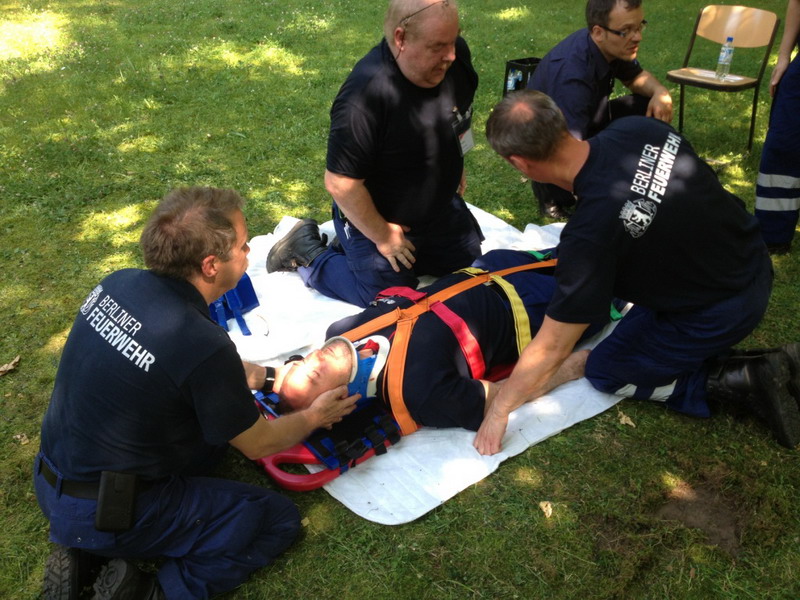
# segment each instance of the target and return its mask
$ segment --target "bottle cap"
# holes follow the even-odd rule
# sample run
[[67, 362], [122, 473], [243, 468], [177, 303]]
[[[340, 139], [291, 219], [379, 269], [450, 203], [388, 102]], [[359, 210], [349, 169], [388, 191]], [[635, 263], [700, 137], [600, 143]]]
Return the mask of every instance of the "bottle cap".
[[727, 42], [732, 42], [734, 38], [732, 36], [728, 36], [727, 38]]

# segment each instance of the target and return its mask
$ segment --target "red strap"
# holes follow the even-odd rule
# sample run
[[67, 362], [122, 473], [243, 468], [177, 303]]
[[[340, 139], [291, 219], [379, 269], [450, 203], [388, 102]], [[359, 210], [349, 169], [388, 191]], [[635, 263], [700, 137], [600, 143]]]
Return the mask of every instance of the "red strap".
[[441, 302], [435, 302], [430, 306], [430, 310], [434, 312], [453, 332], [458, 342], [470, 368], [473, 379], [480, 379], [484, 377], [485, 371], [485, 362], [479, 344], [467, 325], [463, 318], [458, 315], [451, 309]]
[[405, 298], [417, 302], [427, 294], [406, 286], [395, 286], [384, 289], [376, 295], [376, 299], [387, 298], [397, 296]]

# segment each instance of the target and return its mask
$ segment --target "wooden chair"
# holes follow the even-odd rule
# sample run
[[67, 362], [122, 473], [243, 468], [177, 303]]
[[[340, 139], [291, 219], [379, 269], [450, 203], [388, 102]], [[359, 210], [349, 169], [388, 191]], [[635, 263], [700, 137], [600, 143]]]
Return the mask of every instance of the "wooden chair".
[[[723, 92], [735, 92], [754, 89], [750, 130], [747, 148], [751, 150], [754, 133], [758, 97], [760, 86], [780, 21], [775, 13], [765, 10], [743, 6], [721, 5], [709, 5], [701, 10], [697, 18], [682, 68], [669, 71], [666, 79], [680, 85], [679, 117], [679, 131], [683, 130], [685, 85]], [[722, 45], [729, 36], [733, 37], [733, 48], [765, 48], [764, 56], [756, 77], [752, 77], [730, 73], [724, 80], [715, 79], [715, 71], [688, 66], [697, 36]]]

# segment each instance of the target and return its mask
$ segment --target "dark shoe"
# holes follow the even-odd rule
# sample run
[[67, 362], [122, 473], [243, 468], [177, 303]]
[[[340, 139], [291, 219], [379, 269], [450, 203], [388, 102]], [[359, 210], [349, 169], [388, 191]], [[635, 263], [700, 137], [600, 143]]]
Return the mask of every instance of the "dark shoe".
[[103, 568], [93, 586], [95, 593], [91, 600], [163, 600], [165, 597], [155, 576], [143, 573], [132, 563], [123, 559], [117, 558], [112, 560]]
[[88, 553], [76, 548], [68, 548], [57, 545], [47, 560], [44, 573], [43, 600], [78, 600], [81, 596], [82, 592], [92, 584], [105, 559]]
[[767, 244], [767, 248], [770, 255], [784, 255], [790, 253], [791, 249], [791, 241], [786, 243], [778, 244]]
[[740, 356], [740, 357], [761, 355], [771, 352], [783, 352], [789, 358], [790, 379], [788, 385], [789, 391], [800, 407], [800, 343], [791, 343], [777, 348], [742, 350], [736, 350], [732, 351], [732, 356]]
[[800, 343], [792, 343], [783, 346], [780, 350], [788, 356], [791, 376], [788, 386], [790, 392], [800, 407]]
[[735, 354], [719, 361], [712, 367], [707, 384], [707, 390], [710, 397], [732, 403], [737, 407], [764, 420], [772, 431], [779, 444], [792, 449], [800, 442], [800, 408], [790, 392], [789, 383], [791, 376], [791, 360], [783, 350], [772, 350], [757, 354]]
[[551, 184], [543, 184], [535, 181], [531, 181], [532, 190], [538, 202], [539, 210], [541, 215], [559, 221], [568, 221], [571, 216], [576, 204], [575, 196], [571, 193], [563, 189]]
[[267, 273], [278, 271], [294, 271], [300, 266], [308, 266], [310, 262], [326, 249], [327, 235], [321, 235], [316, 221], [312, 219], [303, 219], [292, 227], [288, 234], [274, 244], [267, 257]]
[[557, 204], [548, 204], [550, 205], [540, 204], [540, 210], [542, 215], [555, 220], [564, 222], [568, 221], [571, 216], [571, 212], [564, 207]]

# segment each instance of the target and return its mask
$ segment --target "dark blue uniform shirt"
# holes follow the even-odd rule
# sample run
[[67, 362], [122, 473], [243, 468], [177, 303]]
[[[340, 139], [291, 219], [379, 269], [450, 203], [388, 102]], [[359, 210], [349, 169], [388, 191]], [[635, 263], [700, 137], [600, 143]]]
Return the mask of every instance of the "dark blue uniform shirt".
[[647, 117], [628, 117], [613, 121], [607, 128], [588, 140], [591, 152], [573, 183], [578, 206], [561, 234], [556, 278], [558, 286], [546, 314], [561, 322], [590, 323], [604, 314], [612, 298], [621, 298], [657, 312], [680, 312], [698, 309], [736, 295], [749, 286], [763, 266], [764, 247], [756, 220], [739, 198], [723, 188], [712, 168], [697, 156], [690, 144], [666, 123]]
[[189, 475], [205, 470], [204, 462], [230, 440], [253, 425], [258, 417], [237, 351], [225, 331], [210, 319], [207, 305], [197, 289], [186, 281], [158, 276], [149, 271], [127, 269], [109, 275], [88, 295], [76, 318], [63, 351], [50, 404], [42, 424], [41, 449], [67, 480], [97, 481], [102, 470], [133, 472], [151, 480], [171, 475]]
[[589, 30], [585, 28], [573, 33], [548, 52], [537, 67], [527, 87], [543, 92], [551, 97], [563, 112], [569, 129], [576, 138], [586, 139], [595, 133], [592, 129], [592, 123], [603, 121], [597, 114], [600, 109], [607, 106], [607, 101], [614, 88], [614, 79], [627, 82], [636, 78], [643, 70], [638, 61], [615, 60], [609, 63], [591, 38]]

